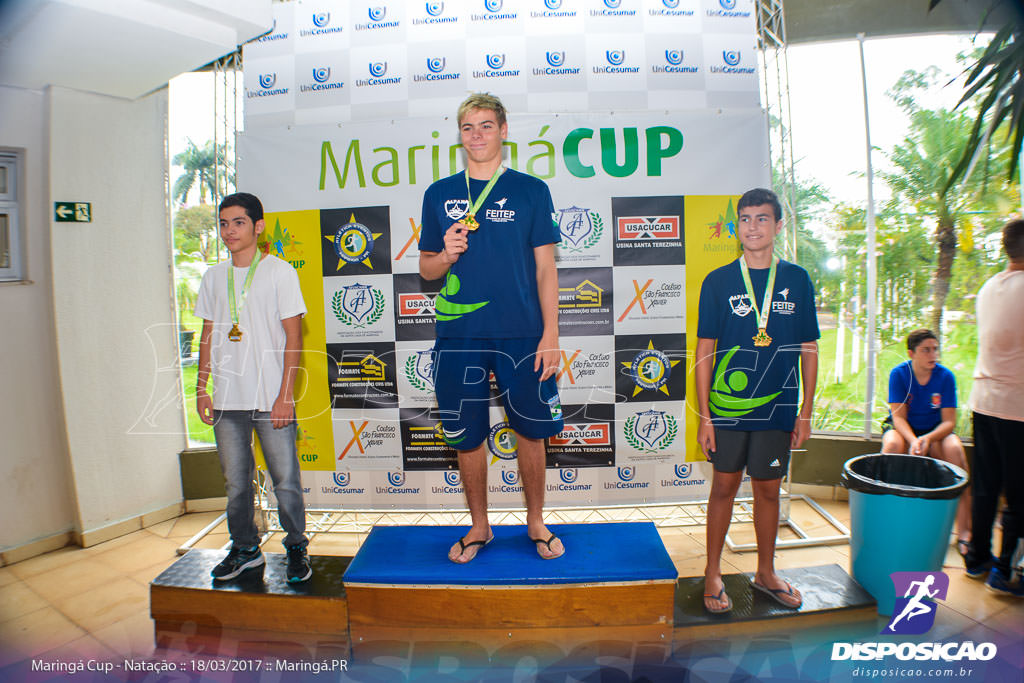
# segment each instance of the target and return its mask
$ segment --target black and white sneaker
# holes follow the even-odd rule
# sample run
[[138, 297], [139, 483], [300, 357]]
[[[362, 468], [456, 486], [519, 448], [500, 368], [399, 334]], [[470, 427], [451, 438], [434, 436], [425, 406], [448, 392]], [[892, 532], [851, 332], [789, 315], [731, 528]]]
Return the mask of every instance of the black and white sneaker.
[[261, 566], [266, 562], [258, 545], [250, 548], [241, 548], [237, 546], [233, 546], [226, 557], [211, 571], [211, 575], [215, 580], [224, 581], [235, 578], [245, 570]]
[[312, 575], [312, 570], [305, 543], [295, 545], [286, 546], [287, 556], [287, 579], [288, 583], [299, 583], [308, 580]]

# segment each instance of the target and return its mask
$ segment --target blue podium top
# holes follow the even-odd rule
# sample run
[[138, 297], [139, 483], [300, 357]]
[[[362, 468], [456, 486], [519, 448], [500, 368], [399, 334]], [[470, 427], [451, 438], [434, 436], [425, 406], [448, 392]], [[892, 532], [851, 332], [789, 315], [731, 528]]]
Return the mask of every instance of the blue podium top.
[[484, 586], [676, 581], [678, 574], [652, 522], [633, 523], [553, 524], [548, 526], [562, 541], [567, 551], [562, 557], [546, 561], [537, 554], [534, 543], [527, 538], [526, 526], [492, 526], [494, 540], [480, 550], [474, 560], [461, 566], [447, 559], [448, 548], [468, 531], [468, 527], [444, 526], [375, 526], [344, 574], [345, 584], [476, 585]]

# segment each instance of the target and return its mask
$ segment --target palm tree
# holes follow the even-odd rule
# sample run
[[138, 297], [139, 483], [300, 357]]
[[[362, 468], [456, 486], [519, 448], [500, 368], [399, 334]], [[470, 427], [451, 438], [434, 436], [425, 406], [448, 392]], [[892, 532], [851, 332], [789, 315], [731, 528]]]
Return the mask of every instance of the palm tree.
[[[981, 95], [972, 128], [950, 177], [949, 184], [953, 184], [974, 164], [979, 148], [985, 145], [1000, 126], [1006, 123], [1006, 141], [1012, 138], [1011, 153], [1008, 165], [1008, 177], [1012, 177], [1016, 169], [1024, 139], [1024, 8], [1017, 2], [1006, 2], [1002, 0], [992, 0], [986, 15], [996, 10], [1007, 16], [1006, 23], [998, 30], [980, 56], [967, 73], [964, 93], [957, 106], [973, 100], [976, 95]], [[943, 0], [930, 0], [928, 10], [931, 10]]]
[[941, 77], [933, 66], [925, 73], [907, 71], [889, 94], [910, 117], [910, 127], [903, 144], [896, 145], [889, 156], [897, 171], [881, 174], [894, 193], [894, 200], [907, 212], [908, 220], [914, 219], [923, 227], [924, 220], [934, 220], [937, 256], [932, 285], [932, 306], [930, 326], [938, 335], [952, 276], [953, 264], [957, 254], [958, 227], [970, 214], [988, 206], [1003, 187], [993, 181], [989, 170], [1006, 162], [1006, 147], [991, 141], [983, 147], [977, 148], [984, 157], [979, 167], [968, 176], [958, 164], [972, 131], [971, 113], [966, 111], [928, 110], [920, 108], [913, 96], [916, 92], [933, 86]]
[[[213, 141], [207, 141], [201, 149], [192, 140], [188, 139], [186, 149], [175, 156], [172, 161], [174, 165], [182, 166], [184, 173], [175, 180], [171, 198], [184, 205], [191, 190], [198, 182], [201, 204], [206, 203], [207, 193], [212, 198], [225, 193], [227, 184], [233, 184], [234, 178], [227, 157], [225, 148], [220, 146], [215, 151]], [[223, 169], [218, 181], [217, 166]], [[221, 191], [218, 193], [218, 183]]]

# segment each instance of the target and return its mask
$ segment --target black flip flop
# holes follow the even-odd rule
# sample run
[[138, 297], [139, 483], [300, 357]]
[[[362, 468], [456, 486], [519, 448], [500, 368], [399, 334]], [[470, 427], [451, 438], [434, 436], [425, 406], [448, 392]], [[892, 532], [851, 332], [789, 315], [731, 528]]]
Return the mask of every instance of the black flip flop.
[[546, 556], [540, 553], [539, 545], [543, 543], [547, 546], [549, 551], [552, 551], [551, 543], [558, 538], [554, 533], [546, 540], [539, 538], [531, 539], [537, 546], [538, 555], [543, 559], [547, 560], [556, 559], [565, 553], [564, 543], [563, 546], [562, 552], [555, 555]]
[[457, 564], [466, 564], [472, 561], [478, 554], [479, 550], [491, 542], [494, 538], [493, 534], [486, 540], [479, 540], [466, 543], [463, 537], [458, 540], [458, 543], [460, 547], [460, 553], [456, 557], [464, 555], [466, 550], [473, 547], [479, 546], [479, 548], [475, 551], [471, 557], [463, 562], [458, 561], [449, 557], [450, 561]]
[[800, 603], [795, 605], [789, 603], [784, 600], [783, 596], [797, 597], [789, 583], [784, 581], [786, 588], [773, 589], [766, 586], [755, 581], [751, 583], [753, 587], [770, 597], [783, 606], [790, 609], [799, 609], [802, 605], [802, 598], [800, 598]]

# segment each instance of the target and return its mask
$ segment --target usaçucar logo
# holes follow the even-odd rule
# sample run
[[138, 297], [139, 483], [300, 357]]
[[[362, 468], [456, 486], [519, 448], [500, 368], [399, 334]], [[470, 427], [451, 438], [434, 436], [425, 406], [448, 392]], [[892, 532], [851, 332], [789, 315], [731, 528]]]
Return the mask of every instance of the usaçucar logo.
[[349, 222], [339, 227], [333, 237], [325, 236], [324, 239], [332, 242], [336, 253], [339, 258], [337, 270], [341, 270], [346, 263], [362, 263], [372, 269], [371, 257], [374, 241], [384, 233], [374, 233], [366, 226], [356, 221], [354, 213], [351, 213]]
[[560, 209], [555, 219], [563, 239], [561, 248], [567, 251], [578, 252], [586, 250], [597, 244], [603, 232], [604, 224], [598, 213], [590, 211], [589, 209], [573, 206], [566, 209]]
[[673, 367], [678, 364], [681, 360], [671, 360], [661, 351], [653, 347], [653, 341], [649, 341], [649, 347], [636, 355], [632, 361], [621, 361], [622, 365], [629, 368], [630, 375], [635, 385], [633, 395], [634, 397], [644, 390], [657, 390], [669, 396], [668, 388], [664, 385], [668, 382]]
[[385, 297], [380, 290], [369, 285], [357, 284], [346, 286], [334, 294], [332, 298], [332, 310], [339, 321], [346, 325], [357, 328], [363, 328], [374, 324], [382, 317], [385, 306]]
[[651, 410], [637, 413], [626, 420], [624, 427], [624, 435], [628, 444], [636, 450], [654, 453], [664, 450], [673, 443], [678, 431], [677, 419], [663, 411]]
[[709, 406], [712, 412], [721, 417], [739, 417], [748, 414], [757, 408], [770, 402], [783, 392], [779, 391], [762, 397], [738, 398], [733, 393], [743, 391], [748, 386], [749, 378], [746, 372], [738, 369], [730, 370], [729, 366], [732, 359], [740, 347], [735, 346], [727, 352], [716, 370], [709, 398]]
[[406, 376], [410, 383], [413, 387], [422, 391], [430, 392], [434, 392], [433, 375], [433, 353], [430, 349], [425, 351], [419, 351], [407, 358], [404, 368]]

